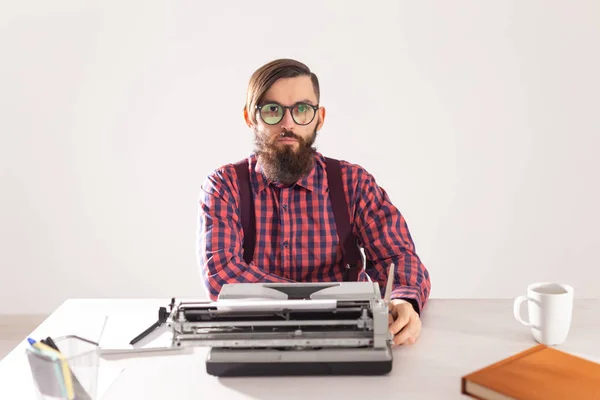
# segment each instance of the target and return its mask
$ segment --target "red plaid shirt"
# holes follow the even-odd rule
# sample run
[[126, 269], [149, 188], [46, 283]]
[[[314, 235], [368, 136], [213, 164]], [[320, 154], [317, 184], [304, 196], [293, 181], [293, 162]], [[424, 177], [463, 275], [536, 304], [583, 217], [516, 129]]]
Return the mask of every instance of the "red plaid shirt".
[[[241, 207], [235, 168], [232, 164], [225, 165], [210, 174], [202, 186], [199, 202], [198, 257], [202, 275], [211, 299], [215, 300], [224, 284], [244, 282], [318, 282], [343, 280], [342, 253], [338, 240], [334, 215], [329, 198], [325, 162], [322, 154], [317, 154], [314, 168], [294, 185], [286, 187], [267, 181], [254, 155], [249, 157], [249, 169], [255, 209], [256, 235], [253, 261], [248, 266], [243, 258], [243, 231], [239, 212]], [[360, 166], [340, 160], [342, 176], [352, 228], [373, 267], [360, 272], [359, 280], [367, 280], [366, 274], [380, 286], [383, 296], [389, 264], [395, 263], [395, 276], [392, 297], [410, 300], [419, 312], [427, 301], [430, 291], [429, 273], [418, 257], [405, 220], [383, 189], [378, 186], [373, 176]]]

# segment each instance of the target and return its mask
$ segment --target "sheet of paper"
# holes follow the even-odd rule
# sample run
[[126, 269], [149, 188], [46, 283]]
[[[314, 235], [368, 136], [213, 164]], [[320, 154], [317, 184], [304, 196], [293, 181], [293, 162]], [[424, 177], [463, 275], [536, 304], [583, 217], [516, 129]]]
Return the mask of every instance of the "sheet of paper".
[[110, 388], [113, 383], [117, 380], [120, 374], [124, 371], [123, 367], [108, 365], [100, 365], [98, 374], [97, 391], [97, 397], [101, 400]]
[[57, 337], [65, 335], [75, 335], [99, 343], [101, 354], [109, 354], [132, 353], [152, 351], [164, 351], [179, 350], [179, 348], [171, 348], [171, 342], [172, 334], [165, 325], [153, 331], [142, 340], [134, 345], [129, 345], [130, 341], [148, 328], [158, 319], [155, 310], [144, 310], [137, 313], [113, 313], [109, 316], [102, 313], [81, 312], [76, 318], [77, 324], [61, 327], [54, 327], [46, 332], [40, 332], [40, 336], [35, 339], [40, 339], [46, 336]]
[[143, 332], [156, 321], [150, 318], [146, 319], [133, 319], [127, 315], [115, 315], [108, 318], [102, 338], [100, 342], [101, 351], [103, 355], [112, 354], [130, 353], [154, 351], [176, 351], [180, 349], [171, 347], [172, 334], [165, 324], [154, 330], [141, 340], [133, 345], [129, 344], [131, 340]]
[[45, 329], [42, 329], [37, 332], [38, 336], [33, 338], [39, 340], [48, 336], [56, 339], [61, 336], [65, 336], [74, 335], [94, 342], [98, 342], [102, 335], [108, 316], [102, 313], [81, 313], [72, 318], [77, 322], [73, 324], [53, 325]]

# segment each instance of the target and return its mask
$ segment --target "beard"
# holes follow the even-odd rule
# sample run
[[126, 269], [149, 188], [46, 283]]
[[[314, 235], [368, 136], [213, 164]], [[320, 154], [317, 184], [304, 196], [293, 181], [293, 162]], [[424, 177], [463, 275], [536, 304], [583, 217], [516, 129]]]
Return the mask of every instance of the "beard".
[[[306, 140], [290, 131], [283, 130], [282, 135], [270, 138], [255, 131], [255, 153], [265, 175], [269, 180], [287, 185], [290, 185], [296, 182], [310, 171], [313, 167], [316, 150], [313, 146], [317, 135], [316, 128], [312, 135]], [[298, 146], [295, 151], [292, 145], [278, 145], [277, 140], [283, 137], [286, 138], [293, 138], [297, 140]]]

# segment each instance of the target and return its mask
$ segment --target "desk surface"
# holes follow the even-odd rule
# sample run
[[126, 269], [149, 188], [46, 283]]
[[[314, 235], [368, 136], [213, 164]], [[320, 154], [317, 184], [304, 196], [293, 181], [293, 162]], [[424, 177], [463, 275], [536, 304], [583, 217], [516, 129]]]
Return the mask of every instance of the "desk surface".
[[[389, 376], [365, 377], [216, 378], [206, 374], [204, 361], [207, 349], [197, 348], [189, 352], [150, 353], [118, 357], [106, 356], [108, 364], [126, 368], [102, 399], [107, 400], [136, 398], [153, 399], [175, 398], [179, 399], [218, 398], [235, 399], [287, 399], [328, 398], [335, 393], [344, 398], [384, 399], [396, 395], [406, 399], [465, 399], [460, 393], [460, 377], [470, 372], [535, 345], [529, 330], [514, 319], [512, 312], [512, 300], [449, 300], [431, 299], [422, 315], [423, 330], [419, 341], [415, 345], [395, 347], [393, 370]], [[140, 300], [136, 299], [112, 300], [69, 300], [64, 303], [32, 333], [32, 337], [40, 338], [78, 332], [78, 320], [91, 313], [103, 313], [111, 317], [116, 316], [149, 325], [156, 319], [158, 307], [168, 304], [166, 299]], [[571, 330], [566, 342], [556, 348], [600, 360], [600, 299], [594, 300], [576, 300]], [[13, 398], [15, 393], [22, 394], [17, 398], [34, 399], [31, 384], [30, 372], [23, 353], [26, 344], [25, 340], [0, 362], [0, 399]], [[127, 332], [126, 341], [132, 332]]]

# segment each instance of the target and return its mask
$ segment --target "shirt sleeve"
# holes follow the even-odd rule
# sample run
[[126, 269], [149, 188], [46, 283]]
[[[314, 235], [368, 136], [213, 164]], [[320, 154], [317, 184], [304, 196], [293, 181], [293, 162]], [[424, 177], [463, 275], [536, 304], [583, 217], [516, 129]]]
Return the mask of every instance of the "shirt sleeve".
[[197, 256], [201, 274], [206, 287], [212, 300], [216, 300], [223, 285], [230, 283], [266, 282], [293, 282], [286, 278], [265, 272], [252, 262], [248, 265], [243, 258], [243, 232], [239, 210], [239, 195], [237, 189], [236, 176], [234, 171], [228, 171], [224, 168], [214, 172], [208, 176], [201, 188], [199, 201], [197, 239]]
[[363, 170], [359, 170], [357, 174], [358, 184], [356, 195], [354, 215], [355, 220], [354, 231], [365, 251], [365, 257], [373, 263], [372, 268], [366, 269], [360, 278], [365, 279], [364, 273], [368, 273], [372, 280], [378, 282], [383, 295], [387, 278], [387, 272], [391, 262], [395, 264], [392, 299], [404, 299], [410, 302], [419, 314], [423, 308], [429, 296], [431, 285], [428, 271], [418, 256], [405, 219], [398, 209], [392, 204], [386, 191], [377, 184], [373, 176]]

